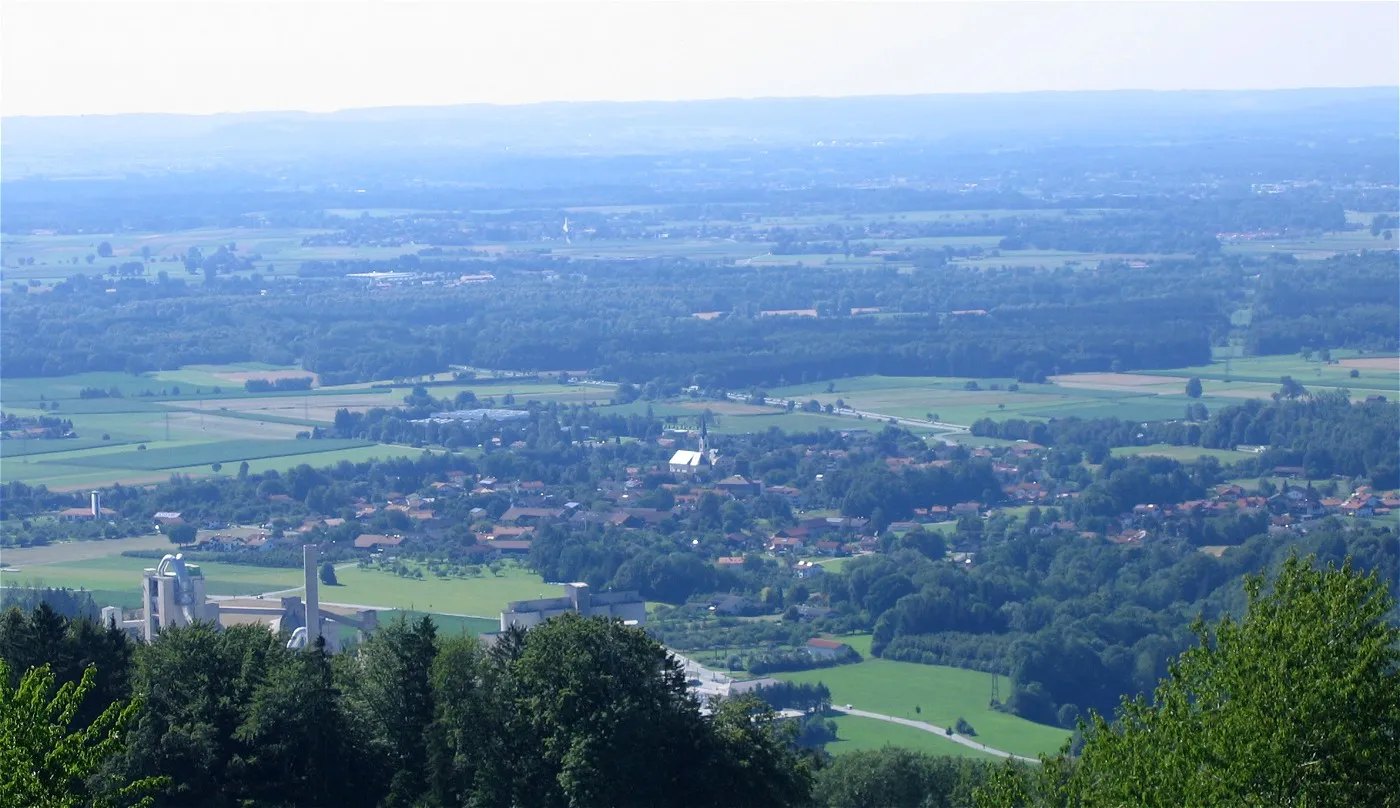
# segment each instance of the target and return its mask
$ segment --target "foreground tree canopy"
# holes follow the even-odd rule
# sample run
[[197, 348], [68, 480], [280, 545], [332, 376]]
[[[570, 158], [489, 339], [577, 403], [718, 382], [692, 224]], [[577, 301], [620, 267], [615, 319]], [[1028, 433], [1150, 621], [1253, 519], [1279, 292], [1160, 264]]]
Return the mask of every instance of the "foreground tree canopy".
[[978, 805], [1145, 806], [1218, 805], [1255, 806], [1400, 805], [1400, 647], [1400, 630], [1386, 620], [1395, 603], [1375, 574], [1361, 576], [1347, 564], [1322, 570], [1295, 556], [1287, 560], [1270, 588], [1261, 575], [1246, 578], [1248, 608], [1243, 620], [1224, 619], [1210, 629], [1199, 621], [1194, 628], [1201, 644], [1180, 656], [1150, 702], [1142, 698], [1124, 702], [1116, 722], [1094, 715], [1078, 759], [1062, 754], [1034, 772], [1008, 768], [978, 793]]
[[[1126, 700], [1114, 721], [1092, 714], [1077, 756], [1068, 748], [1039, 766], [983, 764], [894, 749], [851, 754], [833, 761], [796, 749], [794, 733], [757, 699], [730, 700], [704, 716], [673, 656], [639, 629], [600, 619], [563, 616], [526, 631], [507, 631], [489, 649], [470, 636], [440, 637], [430, 619], [391, 622], [354, 653], [332, 658], [319, 649], [295, 652], [260, 626], [175, 628], [136, 652], [134, 668], [108, 677], [131, 685], [96, 712], [82, 701], [96, 693], [94, 668], [68, 673], [58, 692], [31, 618], [14, 611], [1, 623], [0, 758], [7, 805], [128, 805], [150, 790], [160, 806], [841, 806], [1400, 805], [1400, 772], [1400, 633], [1393, 623], [1395, 602], [1375, 572], [1363, 576], [1348, 563], [1325, 568], [1291, 555], [1272, 581], [1248, 576], [1244, 618], [1194, 626], [1200, 643], [1177, 659], [1151, 699]], [[70, 645], [120, 642], [118, 632], [69, 632]], [[17, 682], [7, 667], [19, 656], [34, 666]], [[65, 655], [92, 656], [87, 649], [48, 644]], [[125, 666], [125, 655], [107, 654], [111, 666]]]

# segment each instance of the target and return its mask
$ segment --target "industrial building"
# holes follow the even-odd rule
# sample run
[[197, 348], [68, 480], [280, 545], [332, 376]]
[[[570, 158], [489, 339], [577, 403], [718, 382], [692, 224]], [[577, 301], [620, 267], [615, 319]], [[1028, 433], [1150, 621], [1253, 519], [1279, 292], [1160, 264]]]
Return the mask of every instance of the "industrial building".
[[144, 569], [142, 579], [142, 606], [138, 617], [126, 620], [120, 607], [107, 607], [102, 610], [103, 624], [124, 629], [135, 638], [151, 642], [165, 629], [190, 625], [197, 621], [211, 623], [219, 627], [236, 622], [265, 624], [272, 632], [289, 632], [288, 647], [297, 648], [314, 645], [318, 638], [325, 637], [327, 651], [340, 651], [341, 626], [353, 627], [360, 639], [377, 628], [377, 613], [373, 610], [362, 611], [353, 616], [322, 610], [319, 603], [318, 548], [315, 544], [303, 547], [305, 600], [300, 596], [281, 597], [277, 605], [255, 605], [208, 601], [204, 579], [198, 565], [186, 563], [182, 554], [165, 555], [156, 567]]
[[551, 618], [571, 612], [586, 616], [598, 616], [619, 619], [630, 625], [644, 625], [646, 617], [646, 604], [637, 591], [620, 591], [596, 593], [590, 592], [588, 585], [582, 582], [565, 584], [565, 596], [557, 598], [510, 602], [500, 616], [500, 630], [504, 631], [513, 626], [528, 628]]

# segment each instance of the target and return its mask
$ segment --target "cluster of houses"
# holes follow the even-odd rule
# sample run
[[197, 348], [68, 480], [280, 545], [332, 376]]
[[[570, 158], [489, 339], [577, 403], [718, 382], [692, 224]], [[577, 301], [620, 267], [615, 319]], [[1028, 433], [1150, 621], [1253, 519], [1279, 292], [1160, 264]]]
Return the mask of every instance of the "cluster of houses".
[[[378, 524], [378, 532], [354, 533], [353, 547], [371, 553], [392, 550], [418, 537], [443, 535], [462, 521], [459, 511], [444, 519], [443, 508], [460, 496], [505, 497], [511, 505], [496, 516], [481, 507], [471, 508], [467, 519], [476, 541], [464, 551], [477, 562], [529, 555], [535, 532], [542, 526], [633, 530], [654, 529], [697, 508], [707, 495], [734, 501], [773, 495], [787, 500], [798, 517], [796, 524], [771, 531], [734, 530], [724, 535], [728, 550], [717, 562], [720, 567], [739, 567], [754, 552], [787, 559], [797, 578], [814, 578], [824, 572], [818, 557], [841, 557], [873, 552], [880, 546], [875, 527], [866, 519], [802, 511], [814, 505], [797, 486], [766, 484], [738, 473], [705, 445], [703, 432], [698, 450], [676, 450], [667, 463], [628, 468], [618, 478], [600, 481], [590, 504], [568, 501], [540, 480], [504, 480], [452, 470], [421, 493], [389, 494], [380, 501], [359, 500], [340, 517], [310, 517], [294, 528], [220, 532], [224, 525], [199, 524], [212, 532], [199, 537], [195, 548], [228, 552], [265, 550], [283, 543], [298, 545], [311, 533], [345, 528], [347, 521]], [[1271, 531], [1300, 530], [1308, 521], [1331, 515], [1363, 518], [1388, 516], [1400, 505], [1400, 494], [1360, 487], [1345, 497], [1322, 496], [1309, 485], [1289, 485], [1266, 497], [1232, 484], [1218, 485], [1207, 498], [1166, 505], [1139, 505], [1121, 516], [1106, 540], [1127, 544], [1144, 542], [1175, 520], [1267, 512]], [[1033, 443], [1019, 442], [1012, 447], [972, 449], [971, 456], [988, 460], [1000, 486], [1003, 506], [1064, 506], [1079, 496], [1024, 461], [1043, 448]], [[911, 519], [890, 524], [888, 530], [898, 535], [928, 524], [986, 517], [990, 506], [976, 500], [914, 508]], [[90, 507], [64, 509], [57, 517], [72, 521], [115, 518], [113, 510], [101, 507], [100, 492], [93, 492]], [[890, 457], [884, 461], [891, 471], [947, 467], [952, 460]], [[1062, 519], [1034, 525], [1032, 535], [1075, 534], [1099, 537], [1079, 529], [1073, 521]], [[840, 449], [808, 449], [808, 456], [822, 456], [835, 469], [850, 453]], [[157, 529], [185, 523], [179, 512], [159, 512], [152, 516]], [[674, 479], [650, 491], [645, 479], [669, 472]], [[290, 495], [271, 494], [269, 502], [295, 503]], [[1302, 469], [1278, 468], [1278, 476], [1302, 475]], [[676, 440], [663, 437], [657, 443], [674, 447]], [[397, 512], [402, 516], [388, 520], [374, 518]], [[955, 561], [971, 564], [971, 554]]]

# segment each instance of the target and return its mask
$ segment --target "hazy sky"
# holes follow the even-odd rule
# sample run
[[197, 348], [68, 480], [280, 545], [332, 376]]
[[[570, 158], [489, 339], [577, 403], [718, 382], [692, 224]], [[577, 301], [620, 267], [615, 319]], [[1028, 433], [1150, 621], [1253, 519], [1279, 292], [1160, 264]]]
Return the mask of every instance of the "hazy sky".
[[368, 106], [607, 99], [611, 100], [1101, 89], [1268, 88], [1400, 84], [1400, 3], [1047, 2], [713, 2], [440, 2], [328, 0], [159, 0], [152, 2], [45, 0], [1, 0], [0, 5], [0, 112], [7, 116], [150, 111], [199, 113], [278, 109], [328, 110]]

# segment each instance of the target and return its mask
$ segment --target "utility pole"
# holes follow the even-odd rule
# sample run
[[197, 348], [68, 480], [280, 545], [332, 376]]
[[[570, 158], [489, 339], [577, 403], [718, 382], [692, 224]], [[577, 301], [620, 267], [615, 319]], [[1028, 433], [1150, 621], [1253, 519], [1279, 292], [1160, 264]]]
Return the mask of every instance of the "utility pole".
[[170, 425], [169, 421], [170, 417], [168, 412], [164, 415], [165, 427], [165, 440], [168, 441], [170, 440]]
[[991, 706], [995, 707], [1000, 704], [999, 683], [999, 675], [995, 672], [992, 673], [991, 694]]

